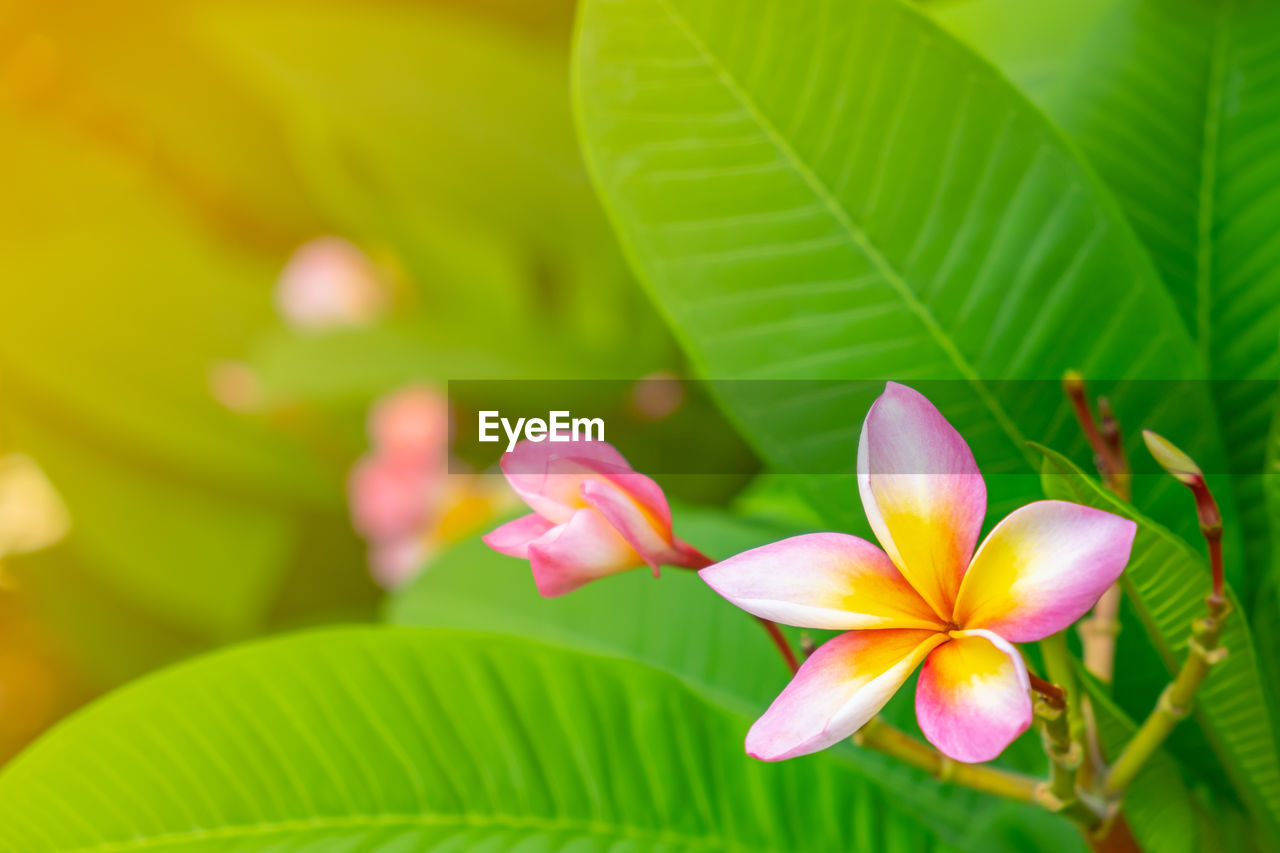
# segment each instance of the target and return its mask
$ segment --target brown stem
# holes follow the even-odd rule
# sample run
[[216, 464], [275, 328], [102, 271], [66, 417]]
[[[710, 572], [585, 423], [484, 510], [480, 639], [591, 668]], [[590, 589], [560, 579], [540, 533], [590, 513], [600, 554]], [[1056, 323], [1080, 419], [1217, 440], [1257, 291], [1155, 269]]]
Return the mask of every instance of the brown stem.
[[1220, 521], [1210, 527], [1202, 527], [1202, 533], [1207, 543], [1210, 559], [1212, 578], [1212, 592], [1208, 602], [1211, 610], [1215, 607], [1220, 607], [1225, 603], [1223, 557], [1221, 544], [1222, 528]]
[[1073, 408], [1077, 420], [1095, 456], [1095, 464], [1101, 475], [1105, 486], [1110, 489], [1114, 472], [1111, 448], [1100, 432], [1087, 397], [1084, 379], [1077, 371], [1068, 371], [1063, 378], [1063, 389]]
[[1122, 814], [1118, 814], [1098, 830], [1092, 830], [1080, 829], [1089, 848], [1096, 853], [1141, 853], [1141, 849], [1133, 835], [1127, 821]]
[[1104, 396], [1098, 398], [1098, 406], [1101, 423], [1100, 430], [1103, 440], [1108, 452], [1109, 465], [1111, 469], [1111, 489], [1122, 501], [1129, 502], [1131, 498], [1132, 473], [1123, 446], [1123, 439], [1119, 423], [1110, 405], [1108, 398]]
[[799, 665], [793, 648], [779, 627], [777, 623], [758, 617], [754, 617], [763, 626], [781, 655], [789, 669], [793, 674], [798, 671]]
[[1063, 688], [1044, 679], [1032, 672], [1028, 672], [1031, 688], [1041, 695], [1049, 706], [1060, 711], [1066, 707], [1066, 694]]
[[[1096, 426], [1088, 400], [1083, 377], [1077, 371], [1069, 371], [1063, 377], [1063, 386], [1087, 440], [1095, 454], [1095, 462], [1104, 486], [1123, 501], [1130, 501], [1132, 476], [1123, 448], [1120, 426], [1107, 397], [1099, 397], [1098, 404], [1102, 427]], [[1089, 617], [1081, 621], [1078, 626], [1086, 670], [1105, 683], [1113, 681], [1116, 640], [1120, 627], [1121, 589], [1117, 583], [1106, 590], [1095, 605]], [[1080, 770], [1080, 782], [1089, 784], [1105, 771], [1096, 724], [1088, 698], [1081, 697], [1080, 706], [1084, 738], [1083, 764]]]

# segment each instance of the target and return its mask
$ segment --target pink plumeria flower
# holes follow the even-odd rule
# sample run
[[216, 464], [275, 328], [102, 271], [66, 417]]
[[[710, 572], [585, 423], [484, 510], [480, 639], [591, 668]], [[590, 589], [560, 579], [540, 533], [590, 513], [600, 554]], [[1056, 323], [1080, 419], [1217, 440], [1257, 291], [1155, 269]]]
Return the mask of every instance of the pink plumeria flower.
[[1014, 643], [1034, 641], [1064, 629], [1085, 614], [1126, 567], [1136, 530], [1136, 523], [1099, 510], [1061, 501], [1039, 501], [1018, 509], [998, 523], [974, 553], [986, 509], [986, 487], [967, 443], [924, 396], [906, 386], [890, 383], [866, 416], [858, 448], [858, 480], [864, 511], [883, 550], [860, 538], [832, 532], [802, 535], [751, 550], [704, 569], [700, 576], [726, 599], [756, 616], [800, 627], [846, 631], [818, 648], [748, 734], [747, 753], [762, 760], [779, 760], [817, 751], [847, 739], [878, 712], [919, 666], [915, 713], [925, 737], [957, 762], [980, 762], [995, 758], [1032, 723], [1028, 671]]
[[602, 442], [537, 443], [525, 440], [502, 458], [501, 467], [512, 488], [534, 512], [497, 528], [482, 539], [495, 551], [530, 561], [535, 584], [542, 595], [550, 598], [568, 593], [593, 580], [648, 564], [657, 576], [660, 564], [699, 568], [711, 561], [673, 535], [670, 510], [663, 491], [653, 480], [634, 471], [624, 457], [610, 444]]

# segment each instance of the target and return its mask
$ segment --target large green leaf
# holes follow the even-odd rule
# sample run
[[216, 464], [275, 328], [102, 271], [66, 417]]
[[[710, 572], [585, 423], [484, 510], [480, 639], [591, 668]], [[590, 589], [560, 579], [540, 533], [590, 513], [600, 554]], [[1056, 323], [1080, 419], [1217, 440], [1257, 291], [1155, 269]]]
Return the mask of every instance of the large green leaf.
[[[1252, 565], [1267, 561], [1266, 518], [1259, 480], [1280, 362], [1275, 340], [1280, 318], [1280, 194], [1274, 190], [1280, 169], [1280, 96], [1275, 83], [1280, 74], [1280, 5], [1256, 0], [1106, 0], [1087, 4], [1066, 0], [1024, 5], [998, 0], [968, 0], [943, 9], [938, 15], [1010, 72], [1076, 142], [1114, 192], [1159, 269], [1202, 353], [1218, 404]], [[1058, 45], [1050, 68], [1025, 62], [1025, 44], [1051, 40]], [[1245, 599], [1261, 575], [1254, 572]], [[1018, 31], [1022, 46], [1007, 35]]]
[[[590, 167], [628, 251], [702, 372], [713, 378], [792, 381], [725, 385], [721, 394], [747, 435], [781, 468], [831, 477], [853, 469], [859, 421], [878, 386], [846, 381], [882, 377], [932, 382], [925, 390], [967, 438], [990, 479], [997, 509], [1036, 491], [1024, 444], [1027, 437], [1080, 446], [1056, 381], [1066, 367], [1105, 379], [1124, 423], [1144, 422], [1160, 411], [1161, 423], [1216, 461], [1222, 453], [1207, 388], [1190, 386], [1173, 401], [1161, 387], [1126, 380], [1161, 377], [1203, 378], [1201, 361], [1155, 269], [1109, 194], [1053, 127], [1004, 78], [919, 12], [893, 0], [759, 3], [748, 16], [726, 0], [588, 0], [582, 11], [575, 77], [582, 133]], [[833, 519], [857, 503], [848, 482], [823, 498]]]
[[1271, 547], [1270, 575], [1262, 584], [1251, 616], [1259, 652], [1261, 666], [1272, 689], [1273, 725], [1280, 725], [1280, 403], [1273, 414], [1262, 481]]
[[[722, 704], [745, 714], [758, 714], [775, 697], [789, 676], [773, 645], [754, 620], [719, 597], [692, 572], [666, 568], [657, 582], [648, 572], [634, 571], [587, 586], [570, 595], [545, 600], [537, 594], [526, 563], [498, 554], [476, 539], [461, 543], [433, 561], [412, 585], [390, 598], [386, 610], [387, 621], [397, 624], [456, 628], [515, 634], [642, 662], [673, 673]], [[772, 525], [744, 523], [718, 513], [677, 510], [676, 518], [679, 535], [718, 559], [782, 538], [787, 533]]]
[[56, 729], [0, 775], [0, 850], [18, 853], [125, 850], [242, 851], [461, 850], [634, 851], [924, 850], [937, 844], [902, 808], [826, 756], [770, 766], [747, 758], [740, 747], [741, 717], [709, 705], [669, 676], [643, 667], [481, 634], [388, 628], [329, 631], [244, 647], [184, 666], [121, 691]]
[[[1115, 498], [1061, 455], [1042, 447], [1044, 458], [1043, 478], [1045, 495], [1103, 509], [1135, 520], [1139, 525], [1132, 558], [1120, 581], [1128, 601], [1137, 611], [1170, 676], [1176, 672], [1185, 657], [1193, 621], [1204, 616], [1204, 599], [1209, 591], [1209, 569], [1203, 557], [1180, 538]], [[1216, 665], [1197, 695], [1195, 714], [1241, 797], [1258, 819], [1275, 829], [1280, 817], [1280, 762], [1268, 707], [1268, 697], [1261, 680], [1249, 625], [1232, 593], [1235, 615], [1226, 622], [1220, 642], [1230, 653]]]

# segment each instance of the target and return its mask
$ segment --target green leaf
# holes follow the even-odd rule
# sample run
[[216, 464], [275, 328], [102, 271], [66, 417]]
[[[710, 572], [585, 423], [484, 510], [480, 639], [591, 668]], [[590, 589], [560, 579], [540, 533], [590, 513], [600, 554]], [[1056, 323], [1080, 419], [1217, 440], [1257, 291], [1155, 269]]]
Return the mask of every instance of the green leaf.
[[[1027, 437], [1081, 446], [1056, 380], [1067, 367], [1119, 381], [1106, 384], [1123, 423], [1136, 423], [1162, 411], [1161, 425], [1213, 461], [1222, 458], [1208, 391], [1193, 384], [1173, 406], [1161, 389], [1134, 379], [1205, 376], [1198, 355], [1152, 264], [1111, 197], [1055, 129], [1005, 79], [921, 13], [894, 0], [759, 4], [748, 17], [727, 0], [588, 0], [580, 20], [575, 83], [587, 160], [627, 250], [701, 371], [711, 378], [800, 381], [731, 383], [721, 389], [725, 403], [748, 437], [779, 469], [832, 476], [853, 471], [859, 423], [879, 385], [847, 382], [881, 377], [934, 382], [925, 390], [970, 442], [1001, 510], [1037, 491]], [[851, 480], [822, 498], [830, 519], [843, 519], [856, 500]]]
[[[1280, 6], [1273, 3], [1229, 0], [1107, 0], [1082, 6], [1074, 0], [1051, 0], [1033, 5], [994, 0], [971, 0], [943, 10], [939, 16], [1019, 80], [1055, 121], [1072, 137], [1114, 193], [1157, 266], [1199, 348], [1209, 375], [1218, 409], [1244, 529], [1249, 565], [1267, 562], [1266, 517], [1259, 479], [1280, 367], [1280, 351], [1274, 346], [1280, 315], [1280, 194], [1274, 190], [1280, 169], [1280, 102], [1274, 82], [1280, 73]], [[1035, 73], [1023, 60], [1025, 50], [1007, 36], [1016, 29], [1024, 42], [1056, 41], [1052, 70]], [[1253, 572], [1242, 589], [1248, 602], [1261, 575]]]
[[[1193, 621], [1204, 616], [1204, 599], [1209, 591], [1210, 572], [1204, 558], [1181, 539], [1112, 496], [1060, 454], [1040, 446], [1044, 458], [1043, 477], [1045, 495], [1103, 509], [1134, 520], [1139, 524], [1131, 561], [1120, 580], [1127, 600], [1137, 611], [1170, 676], [1176, 672], [1185, 657]], [[1280, 763], [1268, 708], [1268, 697], [1259, 675], [1258, 664], [1248, 624], [1233, 593], [1228, 591], [1236, 610], [1224, 627], [1220, 644], [1229, 651], [1227, 657], [1216, 665], [1197, 695], [1195, 715], [1233, 782], [1237, 793], [1259, 820], [1274, 829], [1280, 819]]]
[[897, 804], [827, 756], [771, 765], [749, 759], [740, 747], [743, 718], [710, 705], [670, 677], [638, 665], [556, 650], [525, 641], [442, 631], [382, 628], [328, 631], [243, 647], [186, 665], [125, 689], [60, 726], [0, 774], [0, 850], [15, 853], [177, 850], [187, 851], [519, 850], [645, 851], [928, 850], [937, 842]]
[[[587, 586], [570, 595], [549, 599], [539, 597], [525, 562], [496, 553], [477, 538], [461, 543], [434, 560], [412, 585], [389, 599], [385, 619], [394, 624], [457, 628], [515, 634], [646, 663], [675, 674], [716, 701], [744, 714], [757, 714], [773, 700], [790, 676], [764, 631], [750, 617], [715, 594], [692, 572], [666, 567], [657, 581], [646, 571], [629, 572]], [[677, 510], [675, 517], [678, 534], [718, 560], [788, 535], [776, 526], [738, 522], [716, 512]]]
[[1280, 402], [1273, 413], [1262, 480], [1271, 547], [1271, 562], [1268, 567], [1270, 574], [1260, 586], [1251, 621], [1256, 634], [1261, 668], [1268, 675], [1267, 682], [1272, 689], [1273, 725], [1280, 725]]
[[[1178, 765], [1164, 750], [1158, 750], [1131, 784], [1124, 796], [1123, 812], [1143, 850], [1149, 853], [1190, 853], [1198, 848], [1196, 842], [1197, 830], [1192, 802]], [[1113, 702], [1096, 680], [1081, 669], [1079, 679], [1088, 695], [1102, 748], [1108, 757], [1114, 759], [1138, 728]]]

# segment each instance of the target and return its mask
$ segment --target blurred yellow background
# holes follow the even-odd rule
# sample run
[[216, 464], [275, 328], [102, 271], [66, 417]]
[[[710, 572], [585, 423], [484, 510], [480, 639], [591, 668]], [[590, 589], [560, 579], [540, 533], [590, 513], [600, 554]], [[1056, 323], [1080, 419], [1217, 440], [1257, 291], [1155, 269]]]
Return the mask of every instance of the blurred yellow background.
[[[344, 490], [348, 469], [365, 449], [364, 416], [373, 400], [406, 383], [461, 378], [622, 378], [680, 369], [676, 348], [624, 267], [580, 164], [569, 107], [568, 62], [573, 7], [566, 0], [454, 2], [5, 2], [0, 9], [0, 453], [33, 459], [69, 510], [70, 532], [52, 547], [5, 558], [5, 591], [0, 599], [0, 759], [85, 698], [155, 667], [211, 646], [297, 625], [372, 617], [381, 594], [365, 570], [365, 549], [349, 523]], [[279, 309], [281, 273], [298, 248], [334, 234], [365, 257], [382, 290], [369, 317], [312, 329]]]

